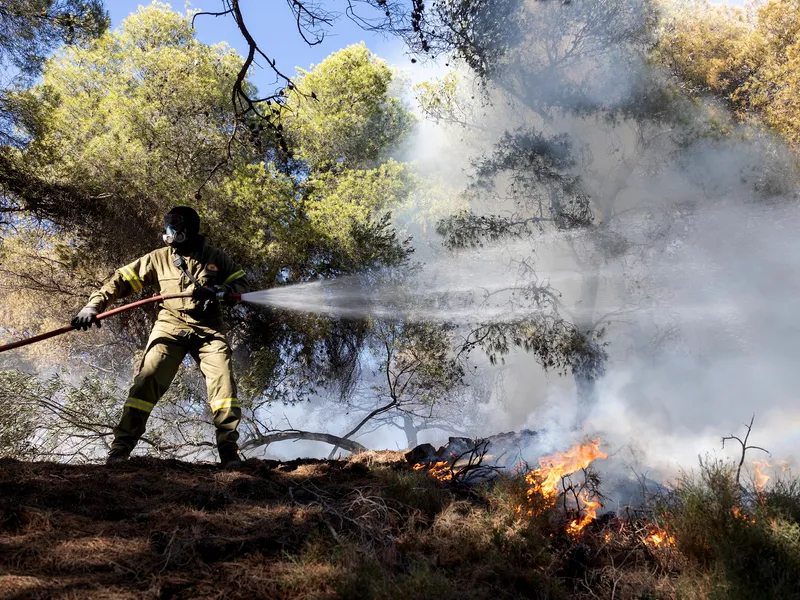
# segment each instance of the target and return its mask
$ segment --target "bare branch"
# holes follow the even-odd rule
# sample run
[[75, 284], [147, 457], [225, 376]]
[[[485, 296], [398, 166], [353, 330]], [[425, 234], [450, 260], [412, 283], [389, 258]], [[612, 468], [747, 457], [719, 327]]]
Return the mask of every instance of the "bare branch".
[[198, 16], [211, 16], [215, 17], [224, 16], [232, 13], [232, 8], [224, 11], [218, 12], [212, 12], [204, 11], [198, 12], [193, 15], [191, 25], [193, 29], [195, 26], [195, 21]]
[[741, 445], [741, 456], [737, 467], [736, 478], [737, 487], [740, 483], [740, 475], [745, 459], [747, 450], [760, 450], [770, 455], [770, 452], [759, 446], [748, 446], [747, 444], [752, 428], [754, 420], [754, 413], [749, 424], [744, 424], [747, 430], [744, 440], [741, 439], [737, 436], [733, 435], [726, 436], [722, 438], [722, 447], [725, 448], [725, 441], [730, 440], [735, 440]]
[[254, 449], [260, 447], [265, 447], [275, 442], [286, 440], [303, 440], [324, 442], [345, 449], [354, 454], [366, 451], [368, 449], [357, 442], [331, 434], [318, 432], [309, 432], [297, 430], [289, 430], [269, 433], [265, 435], [255, 435], [250, 439], [241, 444], [241, 449], [244, 450]]

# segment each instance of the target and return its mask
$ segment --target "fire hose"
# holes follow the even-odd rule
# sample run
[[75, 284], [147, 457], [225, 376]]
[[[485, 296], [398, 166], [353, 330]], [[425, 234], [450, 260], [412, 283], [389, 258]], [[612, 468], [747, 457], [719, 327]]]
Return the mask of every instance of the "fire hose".
[[[172, 294], [158, 295], [122, 306], [97, 315], [96, 320], [100, 321], [135, 308], [169, 299], [190, 297], [193, 292], [182, 292], [184, 293]], [[71, 325], [4, 345], [0, 345], [0, 353], [35, 343], [67, 333], [76, 329], [76, 327]], [[224, 294], [224, 300], [237, 302], [241, 300], [241, 294]]]

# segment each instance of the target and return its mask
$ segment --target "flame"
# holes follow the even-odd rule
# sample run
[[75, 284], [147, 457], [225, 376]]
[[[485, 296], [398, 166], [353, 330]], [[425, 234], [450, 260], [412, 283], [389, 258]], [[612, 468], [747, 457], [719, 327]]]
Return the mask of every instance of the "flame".
[[763, 492], [765, 485], [772, 478], [765, 473], [765, 469], [771, 466], [768, 460], [764, 459], [763, 461], [754, 461], [755, 473], [755, 483], [759, 492]]
[[755, 517], [749, 516], [741, 511], [741, 509], [737, 506], [733, 506], [731, 510], [735, 518], [754, 524], [756, 523]]
[[429, 469], [432, 476], [433, 476], [440, 481], [447, 481], [452, 480], [453, 474], [450, 463], [447, 461], [441, 461], [433, 464]]
[[441, 481], [449, 481], [453, 479], [453, 474], [450, 463], [447, 461], [441, 461], [431, 464], [418, 463], [413, 466], [413, 470], [422, 470], [427, 468], [430, 474], [438, 480]]
[[530, 500], [535, 494], [540, 493], [547, 499], [553, 501], [557, 497], [559, 485], [564, 477], [587, 467], [596, 459], [600, 458], [605, 459], [608, 455], [599, 449], [600, 438], [581, 444], [577, 444], [563, 453], [559, 452], [539, 458], [540, 468], [530, 471], [526, 476], [526, 482], [531, 486], [527, 493]]
[[657, 526], [653, 525], [650, 529], [648, 534], [643, 540], [645, 545], [655, 547], [671, 547], [675, 545], [675, 538], [665, 530]]
[[[599, 450], [600, 438], [582, 444], [578, 443], [565, 452], [559, 452], [539, 458], [539, 468], [528, 472], [524, 478], [530, 487], [527, 491], [527, 497], [531, 504], [540, 493], [548, 505], [553, 505], [558, 497], [560, 484], [563, 478], [589, 466], [597, 458], [607, 458], [608, 454]], [[573, 520], [567, 527], [567, 534], [578, 535], [592, 521], [596, 518], [597, 511], [602, 505], [600, 501], [591, 499], [588, 490], [581, 489], [577, 497], [579, 518]], [[449, 461], [440, 461], [432, 464], [418, 463], [411, 468], [416, 471], [427, 469], [430, 475], [441, 481], [449, 481], [453, 479], [453, 471]], [[515, 508], [515, 512], [521, 515], [524, 507], [520, 505]], [[526, 510], [528, 516], [533, 516], [533, 509]]]
[[[530, 487], [527, 491], [527, 499], [534, 505], [537, 495], [541, 495], [545, 500], [547, 506], [553, 506], [558, 496], [560, 487], [563, 478], [589, 466], [596, 459], [609, 456], [599, 449], [600, 438], [581, 444], [577, 444], [564, 452], [559, 452], [539, 458], [539, 468], [529, 472], [525, 478]], [[584, 513], [581, 517], [572, 521], [567, 527], [567, 534], [577, 536], [589, 523], [595, 519], [598, 508], [603, 505], [597, 500], [590, 499], [588, 490], [582, 489], [578, 495], [577, 501], [579, 514]], [[533, 511], [529, 510], [527, 514], [533, 516]]]
[[580, 490], [579, 499], [583, 505], [584, 516], [580, 519], [573, 520], [567, 527], [567, 533], [571, 535], [577, 535], [592, 521], [596, 518], [597, 509], [603, 505], [598, 501], [592, 501], [589, 497], [587, 490]]

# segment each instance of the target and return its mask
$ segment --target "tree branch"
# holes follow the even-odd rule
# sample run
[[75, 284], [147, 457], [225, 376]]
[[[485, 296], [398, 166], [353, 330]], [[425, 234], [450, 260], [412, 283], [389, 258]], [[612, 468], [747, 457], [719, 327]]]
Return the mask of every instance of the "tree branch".
[[326, 443], [343, 448], [354, 454], [366, 451], [366, 447], [359, 443], [348, 439], [331, 434], [316, 432], [309, 432], [297, 430], [289, 430], [269, 433], [265, 435], [255, 435], [251, 438], [240, 445], [242, 450], [249, 450], [264, 446], [265, 447], [275, 442], [287, 440], [300, 440], [317, 441]]
[[746, 452], [752, 449], [760, 450], [768, 454], [771, 454], [765, 449], [758, 446], [748, 446], [747, 443], [750, 433], [751, 433], [754, 420], [754, 415], [753, 415], [749, 424], [745, 424], [747, 431], [747, 433], [742, 441], [738, 436], [732, 435], [726, 436], [722, 438], [722, 446], [724, 450], [726, 440], [735, 440], [741, 445], [741, 455], [736, 474], [736, 480], [737, 486], [739, 486], [741, 469], [745, 460]]

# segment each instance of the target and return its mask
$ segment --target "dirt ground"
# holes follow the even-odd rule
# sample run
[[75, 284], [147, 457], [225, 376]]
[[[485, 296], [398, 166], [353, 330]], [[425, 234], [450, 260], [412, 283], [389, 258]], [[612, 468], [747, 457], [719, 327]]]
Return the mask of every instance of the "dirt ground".
[[[114, 467], [0, 460], [0, 598], [18, 600], [30, 598], [263, 598], [290, 597], [298, 574], [291, 560], [314, 534], [331, 529], [325, 516], [325, 498], [341, 498], [371, 482], [370, 461], [379, 460], [406, 468], [399, 452], [353, 461], [296, 460], [289, 462], [250, 460], [231, 472], [212, 465], [138, 458]], [[323, 597], [336, 595], [325, 586], [324, 572], [313, 596]]]

